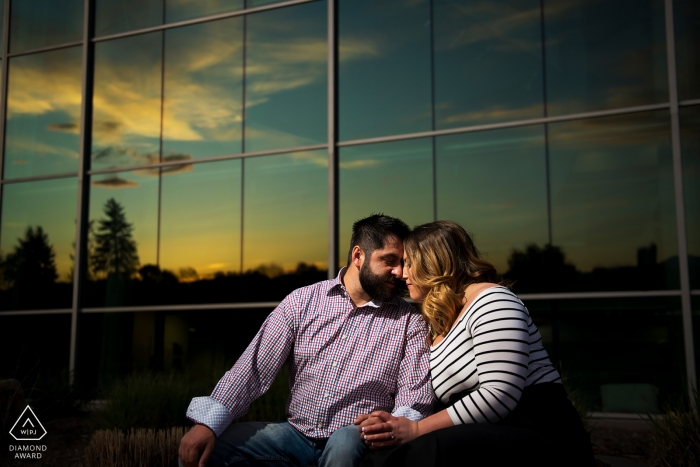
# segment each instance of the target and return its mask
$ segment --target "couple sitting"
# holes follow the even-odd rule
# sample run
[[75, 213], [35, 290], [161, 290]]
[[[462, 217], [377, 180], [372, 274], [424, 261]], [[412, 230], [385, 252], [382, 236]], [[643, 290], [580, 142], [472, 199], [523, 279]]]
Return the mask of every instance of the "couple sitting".
[[[196, 425], [183, 437], [178, 454], [185, 467], [244, 465], [304, 466], [445, 465], [479, 462], [500, 465], [594, 465], [594, 461], [587, 433], [561, 385], [561, 379], [542, 345], [542, 339], [525, 306], [506, 288], [498, 285], [495, 268], [481, 259], [468, 234], [457, 224], [442, 220], [417, 227], [412, 231], [401, 220], [375, 214], [354, 223], [348, 264], [336, 278], [293, 291], [268, 317], [242, 356], [218, 383], [211, 396], [194, 398], [186, 414]], [[289, 362], [290, 394], [286, 409], [288, 421], [280, 423], [230, 423], [246, 413], [250, 404], [267, 390], [284, 362]], [[398, 280], [405, 280], [412, 299], [421, 304], [422, 315], [396, 295]]]

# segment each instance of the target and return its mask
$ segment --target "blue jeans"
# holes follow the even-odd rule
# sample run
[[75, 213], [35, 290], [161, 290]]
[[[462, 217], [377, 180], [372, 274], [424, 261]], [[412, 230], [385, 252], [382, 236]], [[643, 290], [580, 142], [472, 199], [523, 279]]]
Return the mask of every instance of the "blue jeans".
[[308, 438], [299, 432], [287, 422], [277, 423], [249, 422], [232, 424], [217, 438], [215, 446], [208, 463], [208, 467], [233, 466], [312, 467], [355, 467], [359, 464], [367, 449], [360, 437], [357, 426], [351, 425], [336, 430], [328, 439], [316, 440]]

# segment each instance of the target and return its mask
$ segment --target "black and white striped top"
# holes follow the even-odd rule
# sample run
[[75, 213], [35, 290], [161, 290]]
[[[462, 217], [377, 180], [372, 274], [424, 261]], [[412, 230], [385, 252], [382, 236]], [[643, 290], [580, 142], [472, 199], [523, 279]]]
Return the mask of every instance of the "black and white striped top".
[[442, 403], [449, 405], [451, 394], [467, 393], [447, 408], [447, 412], [455, 425], [467, 423], [494, 423], [504, 418], [516, 407], [525, 387], [546, 382], [561, 382], [560, 376], [552, 364], [542, 344], [542, 338], [523, 303], [505, 287], [495, 286], [484, 290], [478, 295], [446, 336], [444, 340], [431, 347], [431, 373], [435, 394]]

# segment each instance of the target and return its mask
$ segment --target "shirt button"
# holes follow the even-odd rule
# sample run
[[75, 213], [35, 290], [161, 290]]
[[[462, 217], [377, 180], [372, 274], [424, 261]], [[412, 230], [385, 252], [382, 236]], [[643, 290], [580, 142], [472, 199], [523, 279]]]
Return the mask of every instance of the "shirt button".
[[322, 424], [319, 423], [317, 426], [317, 428], [320, 428], [318, 429], [322, 428]]
[[333, 362], [332, 366], [335, 367], [337, 367], [337, 362]]
[[342, 340], [346, 340], [347, 336], [348, 335], [343, 335], [342, 338]]
[[327, 394], [326, 392], [324, 395], [324, 398], [328, 398], [329, 396], [328, 392]]

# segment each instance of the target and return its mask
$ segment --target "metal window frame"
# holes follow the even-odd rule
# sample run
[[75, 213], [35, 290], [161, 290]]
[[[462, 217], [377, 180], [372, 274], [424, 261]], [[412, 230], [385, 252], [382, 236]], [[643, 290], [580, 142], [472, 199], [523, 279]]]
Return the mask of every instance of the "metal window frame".
[[[172, 161], [143, 165], [91, 170], [90, 160], [95, 43], [198, 24], [308, 3], [317, 0], [293, 0], [125, 32], [98, 37], [94, 35], [95, 0], [84, 0], [83, 40], [14, 53], [9, 52], [11, 0], [4, 0], [4, 10], [0, 76], [0, 171], [3, 166], [9, 66], [9, 58], [80, 46], [83, 46], [82, 93], [80, 132], [79, 172], [75, 172], [9, 179], [0, 176], [0, 185], [75, 177], [79, 184], [76, 231], [76, 243], [72, 308], [66, 309], [0, 311], [1, 316], [71, 314], [70, 368], [71, 376], [76, 367], [80, 317], [82, 313], [140, 312], [272, 308], [280, 302], [266, 302], [113, 307], [108, 308], [82, 307], [82, 290], [86, 265], [83, 249], [87, 234], [89, 185], [91, 177], [107, 174], [195, 164], [325, 149], [328, 154], [328, 278], [334, 277], [339, 265], [339, 187], [338, 148], [421, 138], [435, 138], [440, 136], [562, 122], [667, 109], [670, 113], [678, 252], [681, 287], [677, 290], [521, 294], [522, 300], [541, 300], [652, 297], [681, 297], [688, 391], [697, 387], [692, 322], [692, 296], [700, 296], [700, 290], [691, 290], [687, 260], [687, 240], [683, 193], [679, 108], [685, 106], [700, 105], [700, 99], [678, 101], [673, 10], [673, 0], [664, 0], [669, 102], [554, 116], [545, 115], [539, 118], [436, 130], [434, 118], [430, 131], [346, 141], [338, 141], [338, 0], [327, 0], [328, 53], [327, 102], [328, 117], [327, 140], [325, 144], [227, 155], [182, 161]], [[433, 193], [434, 216], [436, 216], [436, 183], [434, 179]], [[0, 192], [0, 210], [3, 196]]]

